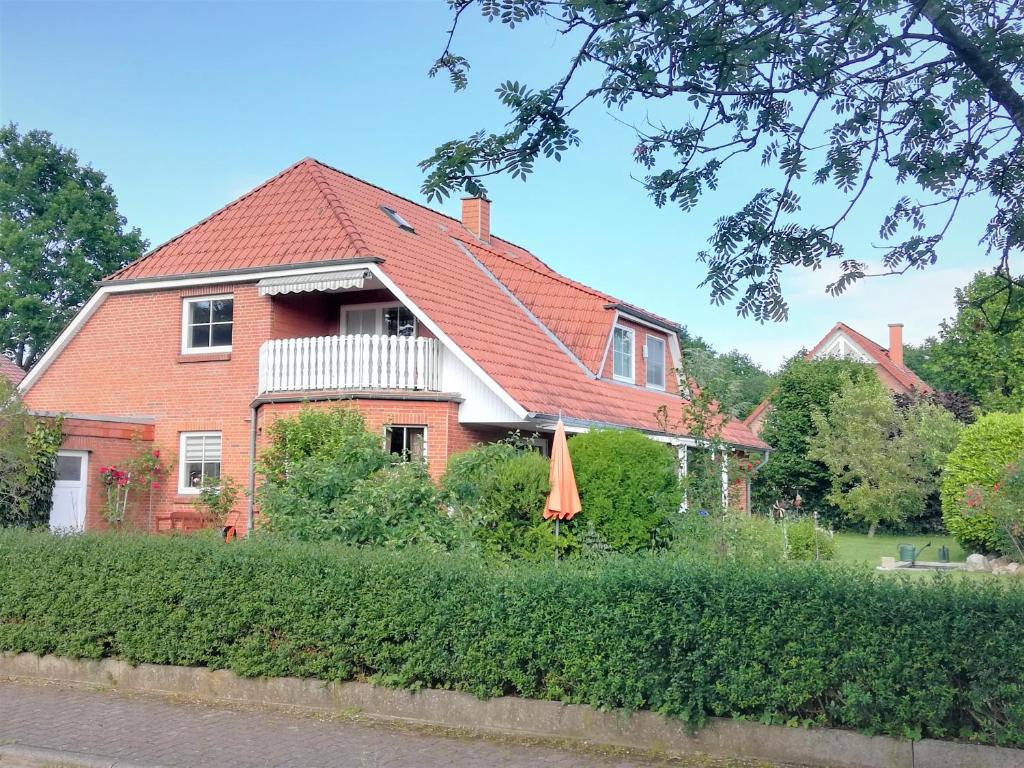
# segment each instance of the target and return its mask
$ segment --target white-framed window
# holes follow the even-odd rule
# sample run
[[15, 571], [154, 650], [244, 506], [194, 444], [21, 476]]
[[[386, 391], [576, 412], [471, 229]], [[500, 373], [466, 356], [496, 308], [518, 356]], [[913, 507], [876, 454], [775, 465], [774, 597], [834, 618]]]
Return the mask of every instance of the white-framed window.
[[400, 455], [404, 461], [425, 461], [427, 453], [427, 428], [423, 426], [399, 425], [387, 425], [385, 429], [385, 448], [391, 453]]
[[342, 332], [349, 335], [378, 334], [390, 336], [416, 337], [417, 321], [413, 313], [405, 307], [396, 303], [342, 307]]
[[217, 480], [221, 477], [222, 437], [221, 432], [181, 432], [180, 437], [179, 460], [179, 494], [196, 494], [200, 492], [203, 480], [207, 478]]
[[634, 356], [634, 330], [616, 325], [613, 331], [613, 379], [633, 383], [635, 379]]
[[198, 354], [212, 352], [230, 352], [232, 347], [233, 321], [233, 297], [230, 293], [224, 295], [191, 297], [183, 300], [182, 313], [182, 354]]
[[647, 334], [645, 341], [645, 348], [644, 352], [646, 372], [646, 383], [647, 387], [664, 390], [665, 388], [665, 341], [660, 337]]

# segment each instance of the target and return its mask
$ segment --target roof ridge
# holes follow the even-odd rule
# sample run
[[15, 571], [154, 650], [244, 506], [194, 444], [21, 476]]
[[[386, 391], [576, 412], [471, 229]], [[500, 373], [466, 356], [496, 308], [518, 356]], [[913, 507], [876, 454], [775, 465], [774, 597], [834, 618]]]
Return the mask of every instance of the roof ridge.
[[371, 255], [370, 249], [336, 193], [324, 178], [319, 162], [309, 157], [310, 163], [303, 162], [306, 166], [310, 176], [320, 192], [327, 201], [335, 218], [348, 238], [356, 252], [360, 256]]
[[591, 294], [597, 298], [607, 301], [621, 303], [626, 303], [609, 294], [573, 280], [550, 268], [545, 272], [498, 252], [478, 241], [464, 240], [453, 235], [453, 238], [461, 241], [470, 246], [476, 246], [495, 256], [542, 276], [550, 278], [587, 293]]
[[113, 279], [126, 270], [136, 265], [205, 224], [234, 206], [240, 203], [278, 180], [301, 165], [310, 161], [316, 162], [312, 157], [306, 157], [287, 167], [278, 173], [222, 206], [191, 226], [154, 247], [138, 258], [120, 268], [106, 277], [106, 279]]

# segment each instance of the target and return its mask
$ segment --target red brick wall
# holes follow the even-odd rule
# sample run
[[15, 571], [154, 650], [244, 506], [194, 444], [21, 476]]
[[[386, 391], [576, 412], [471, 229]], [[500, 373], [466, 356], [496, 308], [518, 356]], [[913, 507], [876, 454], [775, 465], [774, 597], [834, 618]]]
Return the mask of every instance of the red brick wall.
[[320, 401], [308, 403], [268, 403], [261, 408], [259, 416], [260, 445], [264, 445], [269, 426], [277, 419], [293, 416], [304, 407], [321, 408], [347, 407], [359, 410], [365, 418], [367, 429], [384, 437], [384, 425], [426, 426], [428, 472], [436, 480], [444, 471], [448, 457], [477, 443], [501, 438], [506, 432], [496, 430], [492, 431], [472, 430], [458, 423], [458, 401], [433, 401], [378, 399], [356, 399], [342, 401]]
[[[145, 416], [155, 419], [153, 445], [170, 462], [175, 462], [173, 476], [154, 498], [161, 514], [191, 516], [193, 496], [177, 494], [179, 435], [181, 431], [220, 431], [223, 438], [222, 472], [244, 485], [247, 476], [249, 433], [249, 405], [256, 395], [259, 345], [270, 336], [270, 298], [259, 296], [253, 284], [218, 287], [217, 292], [234, 294], [233, 349], [229, 355], [181, 356], [182, 290], [110, 295], [56, 360], [26, 394], [25, 401], [31, 409], [110, 416]], [[244, 522], [244, 500], [239, 501], [234, 523]], [[89, 472], [95, 475], [99, 465], [92, 460]]]
[[[106, 500], [106, 489], [99, 476], [101, 467], [114, 465], [122, 467], [141, 450], [151, 450], [154, 431], [152, 425], [145, 425], [66, 418], [63, 424], [64, 440], [63, 449], [88, 451], [88, 473], [86, 491], [87, 496], [85, 526], [87, 530], [101, 530], [108, 527], [102, 515], [103, 506]], [[149, 530], [149, 491], [130, 494], [125, 516], [125, 527], [134, 530]]]
[[271, 339], [282, 339], [335, 335], [339, 333], [340, 319], [340, 311], [336, 303], [326, 300], [323, 294], [290, 294], [273, 297], [271, 301]]
[[[670, 391], [676, 391], [677, 386], [669, 344], [669, 340], [666, 334], [636, 323], [624, 318], [620, 318], [617, 324], [632, 330], [634, 334], [634, 360], [635, 370], [634, 383], [642, 387], [646, 386], [646, 362], [643, 353], [647, 335], [655, 336], [664, 342], [664, 365], [666, 389]], [[614, 365], [613, 348], [609, 346], [602, 377], [612, 379], [614, 371]]]

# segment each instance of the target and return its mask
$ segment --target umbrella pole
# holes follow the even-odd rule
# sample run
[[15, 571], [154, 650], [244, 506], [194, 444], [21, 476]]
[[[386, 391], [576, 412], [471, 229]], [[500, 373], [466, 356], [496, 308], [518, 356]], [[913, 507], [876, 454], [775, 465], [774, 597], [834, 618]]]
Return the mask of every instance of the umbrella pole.
[[[560, 520], [557, 516], [555, 519], [555, 537], [558, 538], [559, 534]], [[559, 559], [559, 550], [556, 542], [556, 548], [555, 552], [556, 558], [556, 564]]]

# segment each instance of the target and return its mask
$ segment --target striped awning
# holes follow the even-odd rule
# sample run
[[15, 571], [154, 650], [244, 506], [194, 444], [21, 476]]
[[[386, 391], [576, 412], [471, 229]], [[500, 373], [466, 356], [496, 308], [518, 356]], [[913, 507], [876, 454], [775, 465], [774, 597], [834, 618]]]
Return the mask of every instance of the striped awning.
[[362, 288], [366, 279], [371, 275], [368, 269], [356, 269], [334, 272], [308, 274], [265, 279], [258, 282], [259, 295], [264, 296], [291, 293], [334, 291], [352, 288]]

